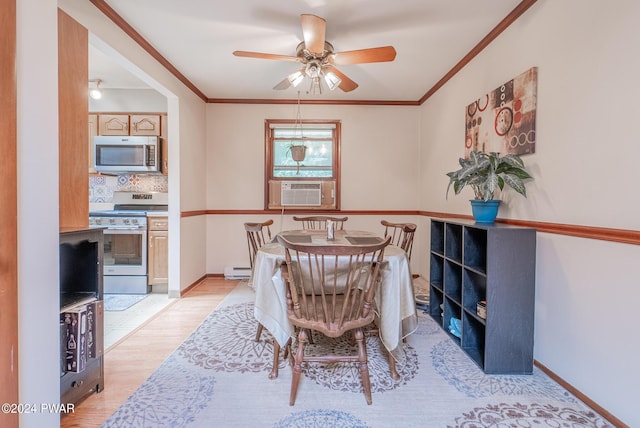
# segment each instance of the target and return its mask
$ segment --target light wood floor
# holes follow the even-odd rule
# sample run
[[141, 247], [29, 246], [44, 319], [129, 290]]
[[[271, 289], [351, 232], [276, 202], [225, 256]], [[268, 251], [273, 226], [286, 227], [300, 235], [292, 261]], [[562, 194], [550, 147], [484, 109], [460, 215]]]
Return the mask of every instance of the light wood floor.
[[106, 350], [104, 361], [105, 386], [102, 392], [90, 396], [75, 407], [75, 412], [61, 417], [61, 428], [73, 427], [84, 428], [100, 427], [104, 422], [201, 323], [204, 319], [224, 298], [229, 292], [235, 288], [239, 281], [232, 281], [221, 278], [208, 278], [181, 297], [175, 301], [139, 328]]

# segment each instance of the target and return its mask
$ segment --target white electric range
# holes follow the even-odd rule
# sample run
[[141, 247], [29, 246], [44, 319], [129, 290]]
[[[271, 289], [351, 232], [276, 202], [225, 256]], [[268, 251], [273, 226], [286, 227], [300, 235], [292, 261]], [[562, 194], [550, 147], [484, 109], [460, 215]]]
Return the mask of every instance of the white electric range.
[[103, 282], [105, 294], [147, 294], [151, 289], [147, 277], [147, 214], [151, 212], [158, 214], [167, 212], [168, 206], [168, 194], [163, 192], [141, 192], [115, 191], [113, 201], [113, 209], [90, 211], [89, 216], [89, 228], [104, 228], [104, 245]]

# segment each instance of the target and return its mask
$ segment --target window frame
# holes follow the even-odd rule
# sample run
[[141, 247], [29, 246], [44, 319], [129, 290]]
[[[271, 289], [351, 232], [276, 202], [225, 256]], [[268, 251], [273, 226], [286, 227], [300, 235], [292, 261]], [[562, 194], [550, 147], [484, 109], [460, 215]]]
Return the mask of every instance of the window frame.
[[[335, 202], [335, 207], [328, 208], [324, 207], [285, 207], [290, 211], [295, 210], [310, 211], [320, 209], [330, 211], [336, 211], [340, 209], [340, 186], [341, 144], [341, 121], [337, 120], [303, 119], [304, 120], [288, 119], [265, 119], [264, 138], [265, 136], [264, 204], [264, 210], [274, 210], [268, 206], [271, 199], [269, 182], [282, 181], [297, 181], [304, 182], [306, 181], [335, 182], [334, 194]], [[333, 155], [332, 162], [333, 177], [275, 177], [273, 173], [274, 165], [274, 152], [273, 148], [274, 140], [273, 136], [274, 134], [273, 129], [279, 125], [289, 125], [293, 128], [300, 123], [304, 125], [333, 125], [333, 132], [332, 151]]]

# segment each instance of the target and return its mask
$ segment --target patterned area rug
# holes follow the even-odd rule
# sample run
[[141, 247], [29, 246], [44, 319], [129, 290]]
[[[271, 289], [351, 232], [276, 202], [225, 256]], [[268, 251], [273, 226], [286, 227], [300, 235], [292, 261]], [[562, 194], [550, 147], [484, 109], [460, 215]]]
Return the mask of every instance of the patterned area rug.
[[[373, 393], [373, 405], [367, 406], [356, 368], [348, 364], [309, 364], [305, 367], [294, 407], [288, 405], [291, 373], [287, 363], [281, 360], [279, 378], [268, 380], [273, 348], [267, 331], [260, 342], [254, 341], [257, 324], [253, 316], [253, 290], [241, 283], [225, 300], [104, 424], [103, 428], [122, 427], [262, 427], [285, 428], [342, 427], [462, 427], [466, 428], [505, 427], [613, 427], [606, 421], [536, 368], [532, 375], [485, 375], [451, 340], [430, 317], [420, 312], [419, 329], [403, 344], [404, 355], [397, 364], [401, 380], [394, 381], [389, 377], [386, 356], [377, 337], [368, 337], [369, 368]], [[312, 351], [328, 346], [345, 351], [352, 346], [350, 341], [325, 339], [316, 334]]]
[[104, 311], [122, 311], [128, 309], [148, 296], [145, 294], [140, 295], [138, 294], [104, 294]]

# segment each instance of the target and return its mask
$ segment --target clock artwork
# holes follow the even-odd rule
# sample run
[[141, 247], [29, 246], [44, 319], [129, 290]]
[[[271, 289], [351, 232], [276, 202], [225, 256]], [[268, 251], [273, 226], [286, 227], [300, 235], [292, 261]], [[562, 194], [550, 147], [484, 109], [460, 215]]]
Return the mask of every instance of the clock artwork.
[[472, 151], [497, 152], [504, 154], [516, 154], [521, 155], [535, 152], [535, 125], [537, 98], [537, 67], [533, 67], [518, 76], [479, 98], [466, 107], [465, 116], [465, 158]]

